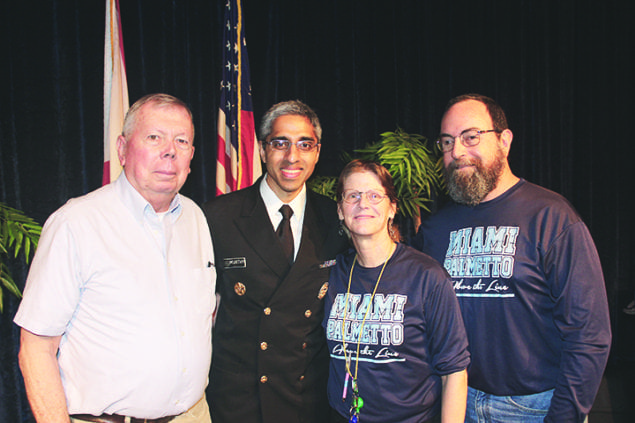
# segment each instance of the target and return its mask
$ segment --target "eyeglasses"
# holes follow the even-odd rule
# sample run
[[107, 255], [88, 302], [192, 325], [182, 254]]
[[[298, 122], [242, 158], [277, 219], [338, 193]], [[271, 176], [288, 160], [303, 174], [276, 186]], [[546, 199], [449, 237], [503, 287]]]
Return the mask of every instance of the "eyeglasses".
[[455, 137], [447, 135], [442, 135], [436, 140], [436, 144], [439, 150], [443, 152], [449, 152], [453, 150], [457, 137], [461, 141], [462, 145], [466, 147], [472, 147], [478, 145], [480, 141], [480, 135], [483, 134], [493, 132], [500, 133], [503, 132], [495, 129], [485, 130], [470, 129], [463, 131], [459, 136]]
[[301, 152], [310, 152], [314, 150], [319, 144], [319, 143], [312, 140], [302, 140], [295, 142], [291, 142], [285, 139], [274, 139], [269, 141], [265, 141], [271, 148], [277, 151], [288, 151], [291, 145], [295, 145], [297, 149]]
[[361, 192], [353, 190], [345, 190], [342, 195], [342, 201], [349, 204], [355, 204], [361, 201], [362, 196], [365, 195], [368, 202], [374, 205], [379, 204], [383, 199], [388, 197], [387, 195], [371, 190], [365, 192]]

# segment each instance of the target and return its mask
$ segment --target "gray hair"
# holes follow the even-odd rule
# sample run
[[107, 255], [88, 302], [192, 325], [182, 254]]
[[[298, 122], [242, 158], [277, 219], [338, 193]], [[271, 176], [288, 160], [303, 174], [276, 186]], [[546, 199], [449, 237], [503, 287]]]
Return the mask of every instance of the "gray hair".
[[265, 142], [271, 133], [275, 120], [279, 117], [287, 115], [294, 115], [306, 117], [311, 123], [314, 129], [315, 134], [317, 137], [317, 142], [321, 143], [322, 129], [317, 115], [310, 107], [298, 100], [292, 100], [290, 101], [281, 102], [272, 106], [264, 115], [259, 130], [259, 139], [261, 142]]
[[146, 104], [151, 103], [156, 107], [182, 107], [188, 114], [192, 123], [192, 133], [194, 137], [193, 114], [185, 102], [168, 94], [158, 93], [156, 94], [150, 94], [143, 97], [138, 100], [130, 107], [125, 116], [122, 131], [122, 135], [127, 138], [134, 130], [137, 123], [137, 119], [140, 109]]

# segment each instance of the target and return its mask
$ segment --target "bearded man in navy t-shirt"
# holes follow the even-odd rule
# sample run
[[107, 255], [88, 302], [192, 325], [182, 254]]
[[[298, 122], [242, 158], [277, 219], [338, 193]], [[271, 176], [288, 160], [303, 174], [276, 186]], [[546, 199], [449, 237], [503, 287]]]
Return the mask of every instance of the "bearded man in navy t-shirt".
[[608, 358], [611, 337], [607, 299], [600, 261], [589, 231], [569, 202], [560, 195], [515, 176], [509, 167], [508, 156], [513, 135], [507, 125], [505, 114], [495, 101], [482, 95], [468, 94], [450, 100], [443, 117], [437, 145], [442, 152], [449, 195], [453, 200], [421, 225], [414, 244], [442, 263], [451, 276], [466, 327], [472, 360], [468, 373], [467, 422], [583, 422], [592, 405]]

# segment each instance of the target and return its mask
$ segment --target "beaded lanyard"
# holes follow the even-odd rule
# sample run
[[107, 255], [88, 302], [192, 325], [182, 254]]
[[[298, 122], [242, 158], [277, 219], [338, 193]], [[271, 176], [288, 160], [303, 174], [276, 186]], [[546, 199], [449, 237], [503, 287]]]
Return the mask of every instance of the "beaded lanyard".
[[352, 389], [352, 404], [350, 410], [350, 414], [349, 423], [358, 423], [360, 411], [364, 404], [363, 400], [359, 395], [357, 379], [358, 371], [360, 347], [364, 324], [367, 317], [372, 306], [374, 297], [385, 268], [392, 252], [391, 251], [383, 265], [372, 293], [368, 306], [361, 324], [359, 330], [356, 354], [355, 376], [352, 373], [350, 367], [351, 356], [347, 357], [346, 350], [346, 344], [344, 335], [348, 304], [353, 271], [357, 258], [357, 253], [352, 263], [349, 277], [348, 286], [345, 301], [344, 316], [342, 320], [342, 339], [346, 374], [342, 397], [343, 403], [346, 399], [349, 379], [352, 379], [351, 385]]

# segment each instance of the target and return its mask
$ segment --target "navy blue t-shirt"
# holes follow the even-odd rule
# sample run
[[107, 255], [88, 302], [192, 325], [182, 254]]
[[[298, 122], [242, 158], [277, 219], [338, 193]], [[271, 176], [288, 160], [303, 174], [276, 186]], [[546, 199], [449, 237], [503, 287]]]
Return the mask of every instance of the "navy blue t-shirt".
[[572, 207], [562, 196], [521, 179], [514, 187], [493, 200], [471, 207], [451, 203], [422, 224], [416, 240], [422, 250], [440, 262], [450, 274], [466, 326], [472, 362], [468, 372], [468, 385], [485, 392], [497, 395], [525, 395], [556, 389], [547, 421], [577, 421], [580, 414], [588, 413], [598, 388], [608, 355], [610, 343], [610, 326], [604, 281], [598, 255], [588, 230]]
[[382, 267], [364, 268], [356, 261], [347, 305], [347, 290], [351, 266], [355, 255], [354, 251], [337, 256], [337, 263], [331, 270], [325, 309], [324, 326], [331, 357], [328, 390], [330, 405], [343, 415], [348, 417], [351, 404], [352, 392], [350, 381], [344, 398], [345, 375], [344, 342], [347, 357], [351, 357], [350, 366], [354, 376], [359, 341], [359, 364], [357, 374], [359, 393], [365, 402], [360, 414], [360, 422], [422, 422], [434, 417], [440, 411], [441, 376], [464, 370], [469, 363], [466, 336], [457, 301], [447, 274], [437, 262], [428, 256], [405, 245], [399, 244], [386, 265], [365, 321], [364, 317]]

